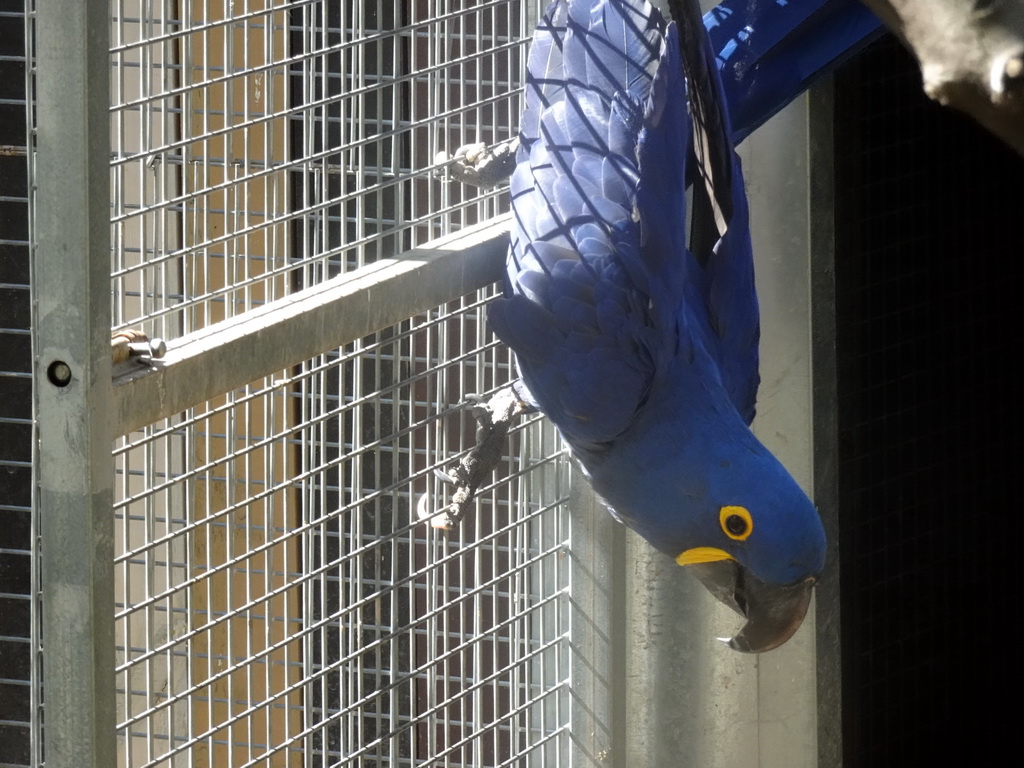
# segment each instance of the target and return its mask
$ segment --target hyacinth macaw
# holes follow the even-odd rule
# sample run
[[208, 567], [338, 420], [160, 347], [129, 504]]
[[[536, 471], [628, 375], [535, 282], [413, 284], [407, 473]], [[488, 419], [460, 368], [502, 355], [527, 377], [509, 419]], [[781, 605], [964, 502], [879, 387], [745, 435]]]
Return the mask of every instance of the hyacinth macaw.
[[[701, 19], [695, 0], [670, 2], [679, 27], [642, 0], [556, 0], [538, 25], [529, 57], [526, 96], [511, 191], [514, 220], [505, 294], [490, 307], [489, 319], [494, 332], [515, 351], [523, 381], [473, 407], [481, 426], [478, 446], [444, 477], [458, 487], [443, 526], [463, 515], [483, 477], [496, 464], [511, 419], [525, 409], [539, 408], [555, 423], [591, 482], [615, 516], [697, 575], [715, 596], [745, 616], [748, 622], [728, 644], [739, 651], [762, 652], [784, 643], [800, 625], [824, 562], [824, 532], [813, 505], [782, 466], [749, 431], [758, 383], [758, 314], [742, 172], [733, 146], [818, 78], [876, 35], [880, 22], [855, 0], [725, 0]], [[696, 181], [688, 245], [684, 189]]]
[[[743, 181], [711, 47], [694, 3], [685, 4], [678, 28], [643, 0], [560, 0], [549, 7], [536, 32], [530, 54], [519, 154], [511, 183], [513, 220], [506, 295], [492, 304], [488, 319], [495, 333], [514, 350], [528, 398], [554, 422], [595, 489], [621, 521], [697, 575], [714, 595], [747, 617], [747, 625], [728, 643], [737, 650], [761, 653], [787, 640], [801, 623], [824, 563], [825, 537], [816, 509], [790, 475], [750, 432], [758, 380], [758, 314]], [[685, 192], [691, 135], [701, 202], [688, 249]]]

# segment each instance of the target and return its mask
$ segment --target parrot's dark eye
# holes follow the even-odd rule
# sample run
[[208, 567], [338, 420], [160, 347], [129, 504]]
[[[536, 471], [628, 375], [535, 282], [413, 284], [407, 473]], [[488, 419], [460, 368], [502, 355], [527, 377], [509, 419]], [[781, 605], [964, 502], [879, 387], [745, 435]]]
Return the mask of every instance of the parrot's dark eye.
[[742, 541], [749, 537], [753, 529], [753, 521], [749, 512], [746, 508], [738, 506], [725, 506], [720, 509], [720, 523], [723, 530], [728, 537], [735, 540]]
[[738, 515], [729, 515], [726, 519], [726, 528], [728, 533], [735, 536], [741, 536], [747, 531], [747, 524], [745, 520]]

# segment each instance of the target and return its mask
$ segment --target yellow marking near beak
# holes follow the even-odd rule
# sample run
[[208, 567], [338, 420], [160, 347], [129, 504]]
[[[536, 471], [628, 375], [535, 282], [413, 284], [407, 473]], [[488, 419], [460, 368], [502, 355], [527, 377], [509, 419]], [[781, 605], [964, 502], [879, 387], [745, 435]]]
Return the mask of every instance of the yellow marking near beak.
[[676, 561], [678, 564], [683, 566], [687, 565], [714, 562], [729, 559], [734, 559], [731, 555], [721, 549], [712, 547], [695, 547], [687, 550], [677, 556]]

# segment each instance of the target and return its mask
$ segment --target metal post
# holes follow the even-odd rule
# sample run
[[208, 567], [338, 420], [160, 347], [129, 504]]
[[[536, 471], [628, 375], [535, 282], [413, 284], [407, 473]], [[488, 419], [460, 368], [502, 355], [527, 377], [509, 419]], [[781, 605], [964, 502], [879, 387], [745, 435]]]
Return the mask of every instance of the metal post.
[[836, 299], [835, 295], [834, 144], [833, 134], [834, 92], [830, 78], [809, 91], [810, 181], [813, 201], [810, 211], [812, 257], [811, 266], [813, 385], [814, 456], [814, 499], [822, 516], [829, 544], [825, 573], [817, 589], [817, 634], [818, 764], [824, 766], [842, 766], [842, 681], [841, 677], [838, 450], [839, 435], [837, 402]]
[[[626, 532], [626, 653], [623, 660], [626, 674], [625, 697], [629, 723], [626, 730], [624, 766], [632, 768], [661, 768], [665, 766], [692, 768], [731, 765], [752, 765], [749, 732], [736, 724], [752, 722], [757, 712], [752, 705], [756, 689], [749, 673], [740, 672], [749, 662], [714, 639], [739, 626], [739, 621], [721, 610], [698, 581], [636, 534]], [[736, 763], [721, 759], [721, 755], [743, 755]]]
[[40, 2], [36, 9], [36, 100], [33, 295], [34, 410], [39, 432], [35, 463], [36, 510], [41, 540], [41, 598], [43, 631], [44, 743], [46, 765], [106, 768], [115, 764], [113, 589], [112, 438], [110, 425], [111, 371], [109, 352], [110, 306], [109, 250], [108, 7], [106, 0], [83, 0], [71, 3]]
[[[739, 629], [741, 620], [716, 602], [691, 577], [636, 536], [627, 536], [626, 689], [628, 726], [625, 752], [631, 768], [661, 768], [666, 765], [700, 768], [755, 765], [765, 768], [810, 768], [817, 764], [814, 608], [798, 633], [781, 648], [758, 656], [739, 655], [714, 639]], [[809, 244], [806, 99], [799, 99], [748, 138], [741, 148], [748, 190], [762, 323], [761, 384], [754, 430], [804, 487], [810, 490], [812, 457], [810, 326], [810, 248]]]
[[572, 708], [571, 721], [573, 750], [571, 764], [575, 768], [625, 768], [626, 698], [624, 694], [625, 646], [624, 621], [625, 528], [612, 518], [579, 472], [573, 471], [570, 494], [571, 526], [571, 650]]
[[[750, 203], [756, 274], [761, 311], [762, 337], [760, 354], [762, 382], [758, 399], [758, 415], [753, 425], [754, 431], [813, 498], [813, 452], [810, 278], [811, 274], [810, 199], [806, 97], [800, 97], [749, 137], [741, 148]], [[802, 627], [782, 648], [756, 657], [758, 765], [762, 768], [809, 768], [817, 764], [815, 609], [814, 602]], [[724, 761], [721, 765], [750, 764]]]

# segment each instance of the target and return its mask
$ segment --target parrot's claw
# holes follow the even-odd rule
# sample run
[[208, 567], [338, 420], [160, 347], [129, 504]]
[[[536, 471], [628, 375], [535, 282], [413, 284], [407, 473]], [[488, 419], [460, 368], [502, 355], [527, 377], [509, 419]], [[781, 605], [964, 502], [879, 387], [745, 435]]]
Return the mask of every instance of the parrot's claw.
[[484, 189], [496, 186], [510, 177], [515, 167], [519, 138], [515, 138], [492, 146], [481, 143], [463, 145], [457, 149], [453, 156], [443, 151], [437, 154], [434, 160], [435, 165], [443, 167], [434, 172], [439, 178], [473, 185]]
[[478, 488], [494, 469], [501, 459], [510, 427], [519, 416], [533, 412], [533, 408], [520, 397], [515, 386], [511, 385], [498, 390], [489, 400], [477, 395], [466, 395], [461, 405], [468, 408], [477, 422], [476, 445], [446, 472], [435, 468], [435, 476], [444, 482], [455, 487], [450, 503], [439, 512], [431, 512], [427, 507], [426, 496], [421, 498], [417, 509], [420, 519], [428, 519], [433, 527], [446, 529], [457, 525], [469, 510]]
[[432, 471], [436, 478], [445, 483], [452, 483], [454, 482], [449, 474], [437, 468]]

